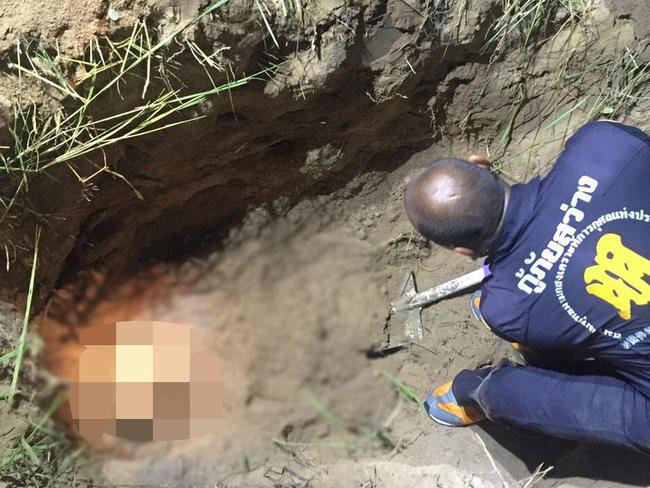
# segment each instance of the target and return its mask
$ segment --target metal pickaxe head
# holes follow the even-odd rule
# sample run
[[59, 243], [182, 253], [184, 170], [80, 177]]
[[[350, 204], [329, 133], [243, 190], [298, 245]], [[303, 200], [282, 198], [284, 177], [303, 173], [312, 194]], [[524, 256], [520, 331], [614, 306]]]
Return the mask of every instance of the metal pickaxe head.
[[401, 294], [396, 300], [391, 303], [391, 314], [406, 314], [403, 333], [395, 337], [390, 335], [388, 348], [402, 347], [414, 342], [419, 343], [423, 338], [423, 329], [421, 316], [422, 308], [444, 298], [456, 295], [481, 283], [485, 277], [490, 274], [489, 267], [486, 265], [476, 270], [421, 292], [417, 291], [414, 275], [411, 271], [406, 275]]
[[423, 338], [423, 330], [421, 314], [423, 307], [410, 307], [411, 300], [417, 295], [414, 273], [410, 272], [406, 275], [400, 296], [391, 304], [392, 313], [406, 313], [404, 324], [403, 333], [395, 336], [391, 334], [389, 341], [388, 348], [393, 348], [405, 346], [413, 342], [420, 343]]

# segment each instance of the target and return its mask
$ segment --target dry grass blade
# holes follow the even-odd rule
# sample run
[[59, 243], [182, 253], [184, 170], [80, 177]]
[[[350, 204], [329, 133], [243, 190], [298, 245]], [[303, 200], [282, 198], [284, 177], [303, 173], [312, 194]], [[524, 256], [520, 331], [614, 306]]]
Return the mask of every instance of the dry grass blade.
[[[155, 42], [144, 20], [135, 24], [128, 38], [117, 43], [106, 38], [102, 44], [97, 39], [89, 45], [86, 58], [78, 60], [57, 56], [56, 60], [44, 53], [31, 55], [19, 48], [20, 58], [12, 65], [20, 76], [29, 76], [38, 82], [55, 87], [74, 103], [67, 104], [68, 109], [45, 115], [34, 105], [16, 104], [14, 122], [10, 129], [13, 139], [11, 150], [0, 154], [0, 166], [6, 173], [19, 175], [19, 182], [14, 186], [12, 195], [0, 196], [0, 201], [4, 208], [0, 216], [0, 223], [7, 224], [8, 217], [18, 201], [18, 197], [28, 190], [30, 177], [59, 165], [66, 165], [83, 185], [101, 173], [107, 173], [121, 179], [133, 189], [137, 196], [142, 197], [126, 178], [109, 167], [104, 152], [105, 148], [133, 138], [141, 137], [195, 121], [203, 117], [200, 113], [186, 113], [198, 107], [210, 97], [235, 89], [253, 80], [261, 79], [276, 67], [236, 79], [226, 76], [226, 67], [215, 60], [220, 52], [206, 53], [197, 43], [178, 39], [187, 27], [225, 4], [229, 0], [218, 0], [188, 21], [174, 28], [172, 32]], [[168, 72], [167, 68], [161, 69], [171, 59], [166, 53], [172, 44], [187, 49], [207, 73], [212, 87], [208, 90], [182, 95], [179, 89], [172, 87], [169, 79], [164, 79], [165, 88], [155, 93], [152, 75], [156, 62], [159, 72]], [[94, 115], [109, 91], [120, 93], [120, 85], [141, 83], [141, 94], [146, 100], [138, 106], [107, 114], [97, 119]], [[227, 80], [220, 84], [216, 83], [209, 70], [219, 71]], [[64, 64], [69, 72], [76, 74], [72, 84], [61, 70], [60, 63]], [[90, 165], [84, 172], [74, 165], [82, 159]], [[103, 164], [95, 163], [98, 158]]]
[[530, 477], [523, 480], [519, 482], [521, 488], [531, 488], [535, 485], [543, 480], [546, 476], [553, 468], [552, 466], [546, 468], [545, 469], [541, 463], [531, 475]]
[[493, 47], [495, 56], [500, 55], [514, 38], [519, 40], [521, 49], [525, 50], [543, 39], [542, 37], [547, 28], [555, 22], [555, 16], [559, 9], [565, 9], [567, 19], [556, 29], [555, 35], [569, 27], [585, 23], [593, 7], [591, 0], [502, 0], [502, 13], [492, 25], [491, 34], [486, 43], [484, 51], [489, 47]]
[[261, 15], [263, 21], [276, 47], [280, 48], [278, 41], [268, 20], [267, 15], [271, 16], [271, 12], [267, 9], [269, 8], [264, 4], [263, 0], [255, 0], [256, 5]]
[[476, 433], [475, 435], [478, 441], [486, 455], [495, 472], [499, 478], [504, 488], [508, 488], [508, 484], [505, 479], [492, 455], [490, 453], [485, 443], [481, 437]]

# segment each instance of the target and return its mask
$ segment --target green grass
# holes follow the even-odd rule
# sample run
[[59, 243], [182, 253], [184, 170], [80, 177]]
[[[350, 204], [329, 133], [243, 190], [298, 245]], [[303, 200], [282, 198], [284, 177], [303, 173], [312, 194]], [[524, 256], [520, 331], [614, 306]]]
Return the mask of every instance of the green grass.
[[[73, 462], [81, 451], [70, 451], [70, 445], [64, 434], [59, 431], [52, 418], [53, 415], [65, 399], [62, 394], [51, 399], [49, 406], [38, 422], [30, 421], [26, 431], [8, 449], [0, 461], [0, 479], [9, 486], [30, 486], [37, 487], [60, 486], [67, 484], [73, 475], [74, 469]], [[10, 409], [14, 406], [14, 395], [19, 391], [26, 392], [27, 388], [19, 388], [20, 375], [27, 346], [27, 334], [32, 308], [39, 254], [41, 229], [37, 226], [35, 233], [33, 258], [22, 329], [16, 348], [0, 356], [0, 364], [8, 363], [13, 360], [14, 364], [12, 379], [9, 394], [3, 398]], [[15, 411], [12, 415], [22, 415], [22, 411]]]
[[349, 430], [348, 428], [340, 418], [335, 415], [326, 407], [319, 401], [313, 393], [308, 391], [306, 395], [307, 400], [313, 409], [331, 425], [337, 428], [345, 430]]
[[393, 375], [385, 371], [381, 371], [382, 375], [388, 380], [399, 394], [401, 396], [405, 399], [421, 407], [422, 402], [416, 393], [410, 388]]
[[[58, 92], [65, 102], [56, 113], [48, 113], [39, 106], [19, 100], [14, 109], [13, 123], [11, 127], [12, 147], [0, 153], [0, 172], [4, 172], [14, 184], [6, 185], [0, 196], [0, 224], [11, 225], [9, 217], [24, 208], [23, 198], [33, 177], [61, 166], [67, 167], [83, 186], [104, 172], [122, 180], [141, 196], [125, 177], [112, 168], [105, 152], [107, 148], [129, 140], [162, 131], [203, 118], [197, 110], [207, 99], [222, 93], [227, 93], [253, 80], [261, 78], [269, 69], [234, 80], [220, 59], [221, 52], [205, 53], [195, 42], [185, 39], [184, 32], [188, 27], [229, 1], [218, 0], [187, 22], [175, 27], [171, 33], [156, 41], [145, 21], [135, 23], [129, 37], [119, 42], [104, 38], [91, 42], [83, 59], [71, 59], [58, 52], [54, 53], [38, 48], [31, 52], [29, 48], [19, 46], [16, 62], [10, 63], [8, 67], [16, 73], [21, 84], [29, 79], [47, 89]], [[208, 75], [212, 86], [206, 90], [186, 94], [175, 86], [175, 57], [187, 50]], [[121, 97], [124, 91], [139, 90], [142, 102], [134, 107], [98, 115], [101, 109], [116, 104], [108, 101], [110, 97]], [[229, 81], [217, 85], [212, 74], [218, 72]], [[172, 52], [172, 46], [181, 46], [180, 51]]]
[[621, 120], [639, 103], [650, 98], [650, 64], [638, 60], [645, 46], [641, 45], [632, 50], [626, 47], [620, 50], [614, 56], [602, 55], [596, 61], [563, 73], [560, 89], [564, 94], [569, 93], [572, 98], [560, 110], [556, 110], [552, 118], [544, 123], [544, 130], [554, 132], [557, 126], [563, 131], [571, 124], [580, 125], [589, 121], [598, 119], [613, 120]]
[[275, 437], [271, 439], [273, 444], [295, 454], [299, 451], [312, 448], [343, 449], [349, 455], [389, 450], [399, 450], [405, 446], [400, 440], [395, 439], [387, 427], [370, 418], [363, 416], [357, 416], [354, 425], [345, 421], [322, 403], [312, 392], [307, 391], [305, 395], [307, 401], [314, 411], [329, 425], [333, 428], [334, 441], [297, 441]]
[[[552, 26], [555, 35], [567, 28], [584, 25], [593, 7], [592, 0], [502, 0], [502, 13], [495, 21], [492, 26], [484, 50], [493, 49], [495, 56], [502, 54], [513, 42], [517, 42], [519, 47], [524, 53], [528, 48], [546, 40]], [[555, 19], [558, 9], [565, 9], [567, 16], [560, 26], [555, 26]]]
[[[217, 0], [189, 21], [174, 27], [170, 33], [159, 39], [144, 21], [137, 22], [126, 39], [116, 41], [106, 38], [92, 40], [81, 59], [68, 58], [56, 49], [51, 50], [19, 43], [15, 60], [7, 68], [16, 76], [21, 89], [28, 84], [39, 87], [62, 102], [54, 112], [34, 103], [18, 98], [10, 127], [11, 146], [0, 148], [0, 170], [5, 180], [0, 195], [0, 231], [8, 267], [10, 251], [19, 247], [6, 239], [16, 216], [28, 209], [26, 199], [33, 178], [59, 167], [67, 168], [84, 186], [103, 173], [108, 173], [130, 185], [127, 179], [113, 169], [107, 160], [106, 149], [117, 144], [195, 121], [203, 117], [198, 110], [205, 101], [218, 94], [226, 94], [252, 80], [261, 79], [270, 69], [236, 79], [231, 68], [224, 63], [220, 51], [206, 53], [197, 43], [186, 38], [184, 33], [188, 27], [229, 1]], [[11, 486], [70, 486], [80, 450], [72, 451], [69, 443], [53, 422], [52, 416], [64, 398], [56, 397], [40, 420], [31, 424], [0, 459], [0, 484]], [[5, 399], [10, 406], [18, 392], [29, 393], [27, 386], [20, 385], [28, 342], [29, 323], [35, 294], [42, 226], [36, 224], [31, 270], [21, 334], [14, 348], [0, 356], [0, 365], [13, 365], [11, 384]], [[174, 75], [181, 65], [174, 59], [186, 51], [204, 70], [212, 86], [204, 91], [186, 93]], [[106, 102], [114, 98], [119, 99], [128, 92], [138, 94], [139, 102], [124, 102], [124, 109], [105, 110], [120, 103]], [[35, 398], [35, 390], [30, 399], [24, 394], [24, 405]], [[227, 81], [218, 84], [216, 75]]]
[[[15, 360], [10, 391], [10, 396], [9, 403], [13, 404], [13, 397], [16, 392], [25, 350], [25, 346], [27, 338], [28, 326], [31, 315], [32, 303], [35, 287], [35, 281], [38, 258], [38, 254], [40, 242], [41, 229], [37, 225], [34, 240], [34, 250], [28, 290], [21, 334], [14, 354]], [[6, 353], [3, 357], [7, 357], [10, 353]]]
[[[590, 121], [599, 120], [625, 121], [629, 113], [636, 107], [650, 99], [650, 63], [641, 61], [646, 44], [642, 43], [633, 48], [623, 47], [613, 52], [608, 51], [595, 57], [584, 58], [572, 51], [568, 56], [573, 58], [559, 66], [556, 75], [557, 82], [543, 95], [547, 102], [538, 119], [539, 124], [536, 130], [531, 131], [532, 138], [515, 151], [506, 154], [505, 151], [494, 159], [492, 169], [498, 172], [504, 172], [505, 167], [512, 167], [521, 164], [528, 164], [539, 155], [540, 151], [552, 145], [557, 147], [557, 151], [546, 155], [550, 163], [554, 155], [558, 155], [563, 143], [573, 130]], [[514, 127], [504, 129], [512, 134]]]
[[[504, 148], [510, 144], [520, 113], [530, 100], [538, 96], [535, 84], [530, 82], [529, 70], [541, 45], [552, 40], [561, 33], [567, 31], [571, 33], [578, 29], [586, 31], [592, 28], [591, 13], [593, 6], [593, 0], [501, 0], [501, 13], [491, 25], [483, 49], [483, 53], [490, 52], [490, 65], [507, 53], [514, 53], [516, 81], [513, 83], [514, 89], [511, 96], [511, 105], [510, 112], [503, 122], [503, 127], [499, 141]], [[575, 51], [567, 50], [563, 60], [559, 62], [558, 78], [562, 76], [561, 69], [566, 67]], [[557, 89], [554, 96], [560, 97], [562, 92]], [[560, 10], [564, 15], [558, 17]]]
[[[520, 79], [516, 84], [512, 96], [510, 114], [504, 119], [499, 142], [504, 152], [496, 161], [496, 170], [512, 163], [518, 156], [507, 155], [508, 163], [498, 160], [505, 156], [505, 149], [514, 137], [519, 115], [531, 99], [549, 100], [548, 104], [541, 110], [540, 123], [529, 148], [525, 148], [521, 154], [528, 163], [538, 148], [559, 138], [566, 139], [574, 128], [595, 119], [623, 120], [630, 111], [641, 102], [648, 99], [648, 89], [650, 85], [650, 64], [639, 61], [646, 46], [644, 42], [633, 48], [624, 47], [613, 53], [608, 51], [596, 57], [583, 55], [596, 35], [591, 16], [594, 0], [502, 0], [502, 12], [492, 25], [484, 50], [492, 49], [492, 61], [515, 48], [520, 54], [516, 72]], [[556, 64], [555, 83], [540, 84], [532, 81], [528, 75], [529, 69], [541, 45], [554, 39], [560, 33], [568, 30], [568, 38], [577, 28], [583, 32], [571, 49], [563, 50]], [[556, 16], [559, 8], [565, 12], [559, 20]]]
[[34, 487], [67, 486], [74, 476], [75, 462], [82, 450], [71, 450], [69, 442], [57, 428], [53, 421], [52, 416], [64, 400], [64, 396], [57, 396], [50, 402], [49, 406], [37, 422], [31, 422], [26, 431], [17, 440], [14, 446], [10, 448], [0, 460], [0, 479], [9, 486], [27, 486]]
[[596, 71], [598, 77], [601, 81], [597, 89], [597, 93], [594, 99], [590, 100], [587, 118], [600, 118], [615, 119], [625, 114], [639, 102], [644, 99], [648, 99], [648, 89], [650, 85], [650, 63], [642, 63], [638, 59], [646, 46], [638, 46], [633, 50], [626, 48], [622, 49], [614, 59], [606, 63]]

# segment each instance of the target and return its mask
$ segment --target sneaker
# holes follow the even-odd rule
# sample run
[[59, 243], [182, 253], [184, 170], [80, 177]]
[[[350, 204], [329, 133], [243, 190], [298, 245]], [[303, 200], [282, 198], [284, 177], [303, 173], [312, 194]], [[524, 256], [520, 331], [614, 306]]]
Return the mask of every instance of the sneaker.
[[449, 382], [441, 386], [428, 395], [425, 401], [425, 408], [429, 416], [438, 423], [446, 426], [455, 427], [471, 425], [483, 420], [485, 416], [479, 408], [470, 406], [464, 407], [459, 405], [454, 395], [451, 386], [453, 382]]
[[482, 323], [489, 331], [491, 328], [484, 319], [480, 311], [480, 302], [482, 294], [481, 290], [476, 290], [470, 297], [470, 308], [474, 317]]

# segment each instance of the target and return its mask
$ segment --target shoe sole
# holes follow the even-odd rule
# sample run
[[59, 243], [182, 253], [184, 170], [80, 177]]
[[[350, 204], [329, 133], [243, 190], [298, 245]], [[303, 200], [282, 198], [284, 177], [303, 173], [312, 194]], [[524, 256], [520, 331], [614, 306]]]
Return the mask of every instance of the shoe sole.
[[433, 416], [429, 413], [428, 412], [428, 416], [435, 422], [441, 425], [448, 427], [458, 427], [457, 425], [451, 424], [438, 419]]

